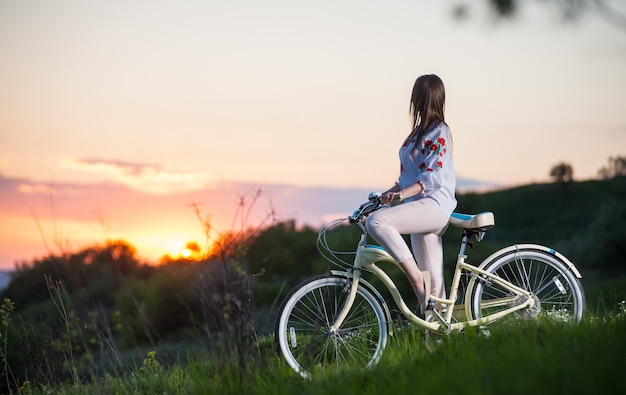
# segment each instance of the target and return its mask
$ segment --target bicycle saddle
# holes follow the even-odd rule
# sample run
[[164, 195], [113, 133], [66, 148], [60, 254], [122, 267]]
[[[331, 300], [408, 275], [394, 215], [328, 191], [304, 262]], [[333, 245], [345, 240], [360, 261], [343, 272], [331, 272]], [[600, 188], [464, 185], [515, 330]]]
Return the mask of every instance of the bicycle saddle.
[[464, 214], [453, 212], [449, 220], [449, 223], [460, 228], [472, 231], [484, 231], [494, 226], [495, 222], [494, 214], [491, 212], [484, 212], [474, 215]]

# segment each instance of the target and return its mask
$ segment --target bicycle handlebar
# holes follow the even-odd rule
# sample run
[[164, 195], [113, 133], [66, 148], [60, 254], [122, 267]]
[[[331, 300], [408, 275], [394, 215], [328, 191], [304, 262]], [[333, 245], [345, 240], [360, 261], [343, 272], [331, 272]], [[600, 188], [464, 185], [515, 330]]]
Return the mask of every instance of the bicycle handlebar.
[[365, 217], [371, 213], [381, 208], [382, 194], [377, 192], [371, 192], [368, 197], [368, 202], [361, 204], [359, 208], [353, 212], [353, 213], [349, 218], [349, 222], [352, 224], [359, 222]]

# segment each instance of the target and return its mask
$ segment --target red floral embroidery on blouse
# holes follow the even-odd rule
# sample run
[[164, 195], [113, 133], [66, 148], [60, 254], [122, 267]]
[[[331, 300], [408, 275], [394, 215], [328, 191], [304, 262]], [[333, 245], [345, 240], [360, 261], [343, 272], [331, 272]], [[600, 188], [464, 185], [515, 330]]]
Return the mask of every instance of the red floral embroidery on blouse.
[[[427, 154], [428, 156], [435, 155], [439, 157], [443, 157], [443, 155], [447, 153], [447, 148], [445, 148], [446, 142], [443, 137], [438, 137], [436, 143], [429, 139], [424, 142], [424, 148], [421, 150], [422, 154]], [[436, 163], [439, 168], [443, 167], [443, 161], [437, 161]], [[421, 166], [420, 164], [420, 169], [423, 170], [427, 166], [423, 162]], [[431, 167], [425, 170], [428, 171], [433, 171]]]
[[[439, 137], [435, 142], [430, 139], [426, 139], [423, 144], [423, 147], [420, 151], [421, 153], [427, 155], [425, 156], [435, 155], [438, 157], [443, 157], [447, 153], [446, 142], [445, 138]], [[420, 170], [428, 172], [434, 172], [433, 168], [427, 166], [425, 162], [422, 162], [419, 166]], [[436, 163], [437, 168], [443, 168], [443, 163], [440, 159]], [[401, 173], [404, 169], [401, 163]]]

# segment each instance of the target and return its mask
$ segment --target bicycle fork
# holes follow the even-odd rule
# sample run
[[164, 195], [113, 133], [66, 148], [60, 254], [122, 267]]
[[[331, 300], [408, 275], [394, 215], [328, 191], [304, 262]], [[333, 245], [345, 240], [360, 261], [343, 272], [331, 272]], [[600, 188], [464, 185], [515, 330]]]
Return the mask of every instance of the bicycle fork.
[[331, 334], [335, 334], [343, 324], [347, 316], [353, 305], [359, 284], [361, 268], [361, 261], [362, 251], [365, 247], [364, 240], [361, 240], [356, 251], [355, 261], [353, 269], [347, 277], [346, 275], [346, 287], [349, 287], [346, 299], [334, 323], [329, 327], [329, 331]]

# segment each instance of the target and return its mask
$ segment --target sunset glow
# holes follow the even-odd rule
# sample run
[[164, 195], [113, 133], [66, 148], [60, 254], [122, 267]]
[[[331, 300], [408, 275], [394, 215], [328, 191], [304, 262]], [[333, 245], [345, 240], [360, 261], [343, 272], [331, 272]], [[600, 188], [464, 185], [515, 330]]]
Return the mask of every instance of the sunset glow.
[[178, 259], [201, 259], [203, 256], [203, 252], [208, 248], [200, 246], [197, 242], [193, 241], [184, 241], [180, 239], [170, 243], [170, 245], [167, 249], [167, 253], [171, 258]]
[[[195, 258], [199, 257], [200, 253], [206, 250], [204, 246], [194, 240], [204, 240], [203, 236], [198, 229], [190, 229], [186, 230], [179, 228], [171, 231], [160, 229], [152, 231], [144, 230], [140, 233], [128, 235], [128, 240], [137, 247], [141, 257], [155, 263], [160, 261], [164, 256], [168, 256], [174, 259], [187, 258]], [[200, 251], [193, 251], [193, 244], [200, 245]]]
[[[493, 24], [483, 2], [477, 2], [471, 19], [459, 22], [451, 14], [455, 2], [409, 1], [385, 2], [317, 1], [303, 5], [283, 0], [259, 2], [177, 2], [131, 1], [84, 2], [35, 0], [0, 2], [0, 52], [3, 56], [0, 90], [0, 268], [11, 269], [16, 261], [29, 260], [63, 248], [76, 249], [118, 238], [133, 243], [142, 259], [155, 263], [165, 255], [194, 258], [189, 242], [204, 243], [203, 221], [208, 220], [215, 234], [236, 228], [265, 224], [288, 219], [317, 227], [327, 218], [351, 212], [371, 191], [382, 191], [392, 185], [398, 175], [398, 148], [409, 130], [408, 105], [412, 85], [419, 74], [437, 73], [446, 85], [446, 119], [453, 133], [455, 168], [462, 186], [480, 188], [550, 181], [549, 169], [559, 161], [572, 164], [575, 180], [593, 179], [610, 156], [626, 156], [626, 115], [623, 110], [626, 87], [626, 34], [597, 16], [563, 25], [543, 2], [521, 2], [519, 19]], [[240, 206], [242, 197], [260, 187], [264, 193]], [[626, 2], [613, 2], [626, 16]]]

